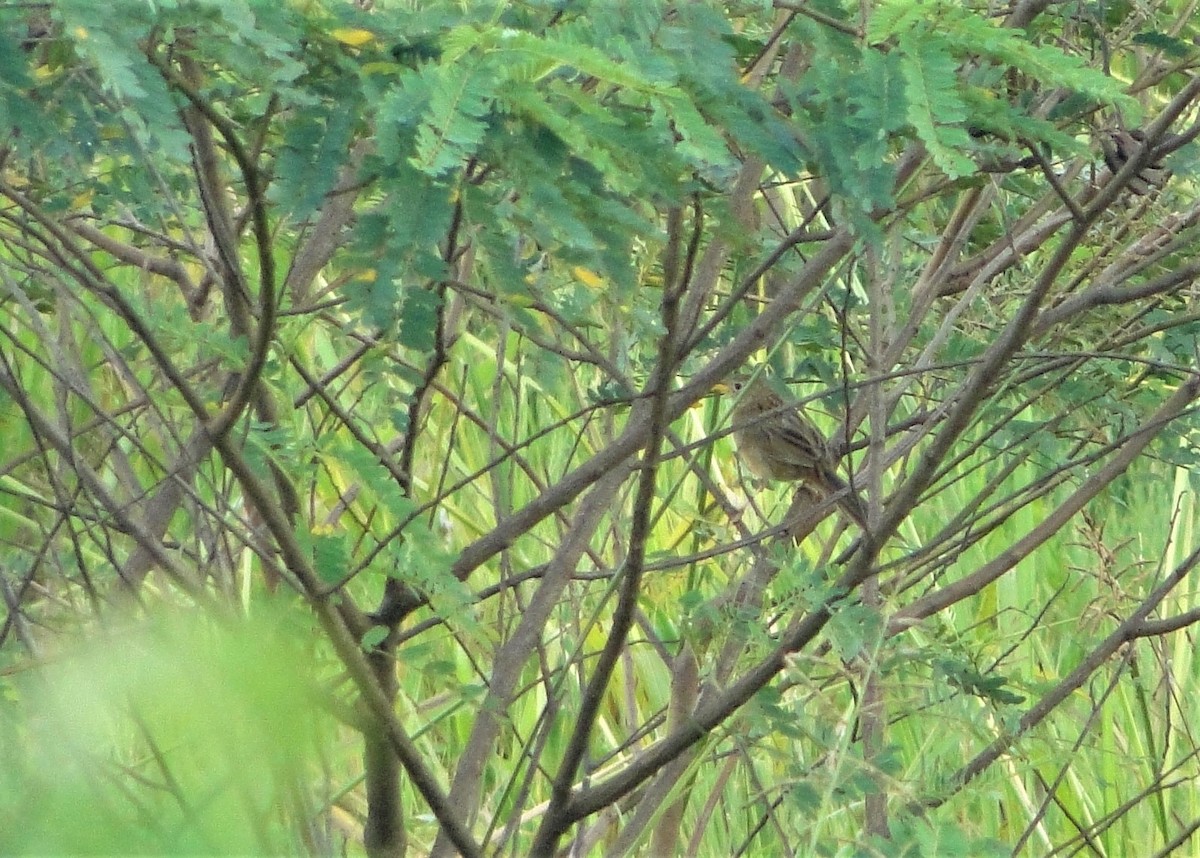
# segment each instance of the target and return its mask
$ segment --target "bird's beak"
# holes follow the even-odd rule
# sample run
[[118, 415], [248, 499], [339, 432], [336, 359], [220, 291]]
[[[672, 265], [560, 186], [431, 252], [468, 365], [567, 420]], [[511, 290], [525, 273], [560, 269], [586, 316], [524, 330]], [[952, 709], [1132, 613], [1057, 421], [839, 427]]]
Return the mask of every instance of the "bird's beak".
[[705, 404], [711, 397], [734, 392], [733, 388], [725, 382], [718, 382], [710, 388], [709, 392], [692, 404], [691, 408], [698, 408]]

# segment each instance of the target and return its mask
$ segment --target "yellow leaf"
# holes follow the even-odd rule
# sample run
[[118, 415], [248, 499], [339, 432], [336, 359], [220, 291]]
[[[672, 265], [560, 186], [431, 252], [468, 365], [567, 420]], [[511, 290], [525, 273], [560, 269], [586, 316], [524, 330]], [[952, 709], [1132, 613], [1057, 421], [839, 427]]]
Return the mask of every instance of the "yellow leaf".
[[[504, 295], [504, 301], [516, 307], [528, 308], [534, 306], [537, 302], [531, 297], [526, 295], [522, 295], [518, 293]], [[532, 278], [527, 277], [526, 282], [533, 282]]]
[[603, 285], [603, 278], [594, 272], [582, 266], [575, 266], [570, 270], [577, 280], [590, 287], [597, 288]]
[[395, 74], [399, 64], [392, 62], [369, 62], [361, 65], [360, 68], [364, 74]]
[[374, 40], [376, 35], [370, 30], [349, 28], [339, 28], [333, 30], [331, 34], [338, 41], [346, 45], [353, 47], [360, 47]]

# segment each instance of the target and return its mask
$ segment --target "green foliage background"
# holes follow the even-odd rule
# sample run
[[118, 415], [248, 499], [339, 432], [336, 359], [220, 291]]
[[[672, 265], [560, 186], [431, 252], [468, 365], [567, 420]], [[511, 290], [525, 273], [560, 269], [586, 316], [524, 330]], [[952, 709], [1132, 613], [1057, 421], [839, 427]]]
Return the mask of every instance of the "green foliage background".
[[[7, 854], [429, 853], [546, 854], [573, 843], [579, 854], [999, 855], [1175, 849], [1200, 820], [1192, 727], [1197, 359], [1196, 26], [1185, 4], [1018, 3], [1002, 11], [956, 3], [467, 3], [60, 0], [0, 7], [0, 564], [7, 612], [0, 643], [0, 850]], [[873, 505], [868, 538], [828, 514], [794, 545], [795, 487], [756, 485], [736, 464], [725, 401], [706, 394], [734, 369], [761, 365], [790, 383]]]

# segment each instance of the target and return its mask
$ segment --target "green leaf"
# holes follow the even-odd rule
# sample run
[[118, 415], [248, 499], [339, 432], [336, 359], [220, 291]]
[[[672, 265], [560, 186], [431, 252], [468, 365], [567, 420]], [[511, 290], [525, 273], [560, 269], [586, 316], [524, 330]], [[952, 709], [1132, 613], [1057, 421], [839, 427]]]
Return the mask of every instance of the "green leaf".
[[1134, 35], [1132, 40], [1133, 44], [1142, 45], [1161, 51], [1166, 55], [1177, 58], [1184, 58], [1193, 56], [1196, 51], [1195, 45], [1186, 41], [1161, 32], [1151, 31], [1145, 31]]
[[315, 571], [322, 582], [331, 585], [339, 583], [346, 577], [350, 564], [350, 545], [348, 536], [344, 533], [336, 536], [317, 534], [312, 537], [311, 544]]
[[356, 113], [360, 107], [352, 98], [343, 102], [318, 106], [304, 112], [286, 128], [270, 192], [271, 199], [298, 220], [303, 220], [319, 207], [338, 178], [338, 170], [344, 162], [355, 129]]
[[391, 523], [410, 515], [415, 506], [413, 502], [407, 495], [403, 486], [399, 484], [388, 469], [384, 468], [375, 455], [364, 447], [343, 442], [339, 442], [328, 451], [327, 455], [330, 459], [343, 467], [348, 468], [373, 495], [379, 506], [388, 512]]
[[971, 147], [971, 140], [962, 125], [967, 115], [966, 107], [958, 91], [957, 64], [949, 52], [947, 43], [939, 39], [927, 38], [914, 40], [902, 35], [900, 41], [903, 51], [900, 69], [905, 80], [909, 120], [937, 166], [952, 179], [968, 175], [975, 171], [975, 164], [961, 152]]
[[[630, 175], [627, 160], [622, 163], [621, 156], [628, 157], [629, 152], [613, 151], [606, 145], [608, 136], [595, 134], [596, 117], [582, 114], [577, 110], [566, 113], [559, 104], [551, 104], [541, 91], [532, 87], [520, 86], [509, 91], [505, 97], [505, 107], [522, 115], [536, 123], [530, 131], [530, 144], [539, 149], [553, 141], [545, 135], [537, 133], [539, 127], [552, 134], [555, 142], [561, 142], [577, 157], [583, 158], [604, 174], [611, 177], [617, 190], [632, 191], [634, 186], [626, 177]], [[600, 123], [616, 124], [611, 114], [598, 110]], [[619, 128], [613, 136], [619, 137]]]
[[868, 646], [878, 639], [882, 629], [882, 620], [878, 611], [862, 605], [844, 604], [834, 608], [826, 630], [832, 644], [842, 659], [848, 661], [858, 657]]
[[736, 161], [724, 139], [717, 129], [706, 120], [691, 99], [681, 94], [664, 102], [669, 118], [682, 138], [678, 150], [695, 164], [707, 167], [720, 167], [731, 168]]
[[418, 351], [429, 352], [433, 350], [438, 332], [438, 313], [441, 306], [441, 298], [437, 292], [428, 288], [408, 288], [402, 292], [403, 298], [400, 310], [400, 322], [398, 336], [400, 344]]
[[1087, 66], [1079, 59], [1056, 48], [1034, 45], [1022, 32], [994, 25], [976, 15], [955, 8], [948, 11], [944, 19], [939, 19], [940, 30], [963, 54], [984, 56], [1009, 66], [1040, 82], [1042, 86], [1054, 85], [1064, 87], [1106, 103], [1119, 105], [1128, 115], [1129, 121], [1135, 121], [1142, 111], [1136, 100], [1125, 94], [1120, 83], [1102, 72]]
[[424, 173], [438, 177], [461, 165], [464, 159], [475, 153], [488, 127], [484, 119], [490, 111], [494, 96], [489, 84], [495, 82], [474, 63], [463, 62], [455, 65], [432, 65], [424, 67], [419, 74], [428, 78], [430, 95], [427, 115], [417, 130], [416, 151], [411, 163]]
[[630, 64], [617, 61], [601, 50], [581, 42], [567, 42], [562, 40], [563, 35], [571, 32], [565, 29], [554, 36], [542, 36], [530, 32], [511, 29], [491, 31], [478, 41], [480, 47], [509, 54], [525, 55], [544, 62], [542, 76], [558, 69], [571, 69], [609, 84], [637, 92], [665, 94], [666, 90], [662, 82], [649, 79]]
[[924, 23], [931, 10], [929, 5], [909, 0], [884, 0], [873, 9], [867, 23], [866, 38], [869, 43], [884, 43], [896, 35], [907, 31]]
[[364, 650], [368, 650], [378, 646], [388, 635], [389, 631], [386, 626], [378, 625], [373, 625], [362, 635], [361, 644]]
[[0, 30], [0, 90], [5, 91], [13, 90], [23, 91], [33, 86], [27, 63], [24, 60], [24, 54], [17, 41], [7, 32]]

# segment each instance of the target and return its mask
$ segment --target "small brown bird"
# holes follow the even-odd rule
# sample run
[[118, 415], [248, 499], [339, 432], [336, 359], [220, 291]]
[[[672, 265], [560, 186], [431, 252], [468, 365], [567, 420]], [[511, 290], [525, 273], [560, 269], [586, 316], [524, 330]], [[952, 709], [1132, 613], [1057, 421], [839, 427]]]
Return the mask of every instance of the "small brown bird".
[[797, 404], [786, 403], [761, 376], [750, 379], [738, 376], [723, 388], [739, 395], [731, 416], [739, 458], [753, 474], [772, 480], [803, 482], [824, 498], [841, 493], [838, 502], [849, 516], [862, 527], [866, 527], [866, 509], [861, 498], [836, 474], [836, 463], [823, 434], [805, 418]]

